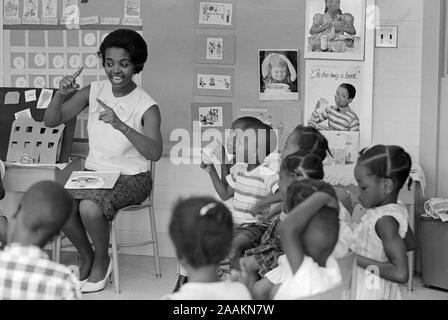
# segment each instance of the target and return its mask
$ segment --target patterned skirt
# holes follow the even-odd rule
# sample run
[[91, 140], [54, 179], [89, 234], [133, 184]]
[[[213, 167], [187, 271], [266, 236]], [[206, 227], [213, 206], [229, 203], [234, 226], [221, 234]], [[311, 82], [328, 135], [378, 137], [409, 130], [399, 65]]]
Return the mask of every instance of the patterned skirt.
[[149, 172], [140, 173], [136, 175], [121, 175], [118, 179], [113, 189], [103, 189], [77, 190], [71, 189], [67, 191], [71, 194], [74, 199], [81, 200], [90, 200], [94, 202], [99, 206], [107, 220], [111, 222], [118, 210], [127, 206], [141, 204], [150, 194], [152, 188], [151, 173]]

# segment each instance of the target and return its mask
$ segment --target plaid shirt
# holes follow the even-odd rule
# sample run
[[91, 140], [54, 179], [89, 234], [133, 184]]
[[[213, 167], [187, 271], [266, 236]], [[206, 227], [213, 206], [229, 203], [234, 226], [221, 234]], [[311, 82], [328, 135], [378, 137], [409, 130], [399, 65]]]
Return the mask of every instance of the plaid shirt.
[[79, 290], [76, 277], [67, 267], [50, 260], [45, 252], [36, 246], [25, 246], [15, 243], [7, 246], [3, 252], [0, 252], [0, 299], [3, 300], [74, 300], [82, 298]]
[[263, 235], [260, 242], [260, 246], [245, 251], [245, 255], [249, 256], [253, 255], [259, 267], [258, 273], [263, 277], [268, 272], [278, 266], [278, 258], [284, 254], [283, 250], [281, 246], [280, 239], [278, 232], [278, 226], [281, 220], [278, 214], [271, 223], [268, 228]]

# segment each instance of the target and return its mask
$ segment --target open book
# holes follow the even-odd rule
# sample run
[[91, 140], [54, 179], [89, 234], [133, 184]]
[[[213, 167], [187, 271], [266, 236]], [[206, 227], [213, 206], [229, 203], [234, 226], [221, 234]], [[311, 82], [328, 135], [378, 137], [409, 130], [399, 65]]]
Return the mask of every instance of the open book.
[[70, 177], [64, 187], [66, 189], [112, 189], [114, 186], [120, 175], [120, 172], [116, 171], [73, 171]]

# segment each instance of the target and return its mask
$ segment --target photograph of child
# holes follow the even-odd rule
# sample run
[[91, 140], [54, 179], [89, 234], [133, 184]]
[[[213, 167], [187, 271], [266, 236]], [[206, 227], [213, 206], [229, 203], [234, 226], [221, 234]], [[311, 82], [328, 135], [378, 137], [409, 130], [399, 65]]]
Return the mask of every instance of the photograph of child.
[[259, 50], [259, 94], [260, 100], [298, 100], [297, 62], [298, 50], [265, 50]]
[[365, 1], [353, 0], [308, 0], [306, 17], [307, 21], [306, 27], [305, 46], [305, 58], [319, 58], [340, 59], [363, 60], [364, 54], [364, 35], [365, 13]]

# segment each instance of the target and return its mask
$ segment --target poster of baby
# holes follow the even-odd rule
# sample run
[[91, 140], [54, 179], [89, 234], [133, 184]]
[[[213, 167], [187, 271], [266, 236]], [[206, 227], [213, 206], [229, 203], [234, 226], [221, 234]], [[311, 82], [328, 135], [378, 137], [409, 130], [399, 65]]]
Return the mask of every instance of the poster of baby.
[[364, 60], [365, 25], [366, 7], [365, 0], [307, 0], [306, 5], [305, 50], [305, 58], [331, 59], [346, 60]]

